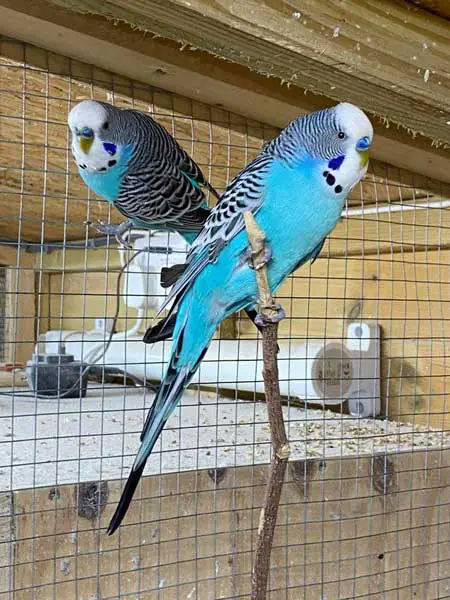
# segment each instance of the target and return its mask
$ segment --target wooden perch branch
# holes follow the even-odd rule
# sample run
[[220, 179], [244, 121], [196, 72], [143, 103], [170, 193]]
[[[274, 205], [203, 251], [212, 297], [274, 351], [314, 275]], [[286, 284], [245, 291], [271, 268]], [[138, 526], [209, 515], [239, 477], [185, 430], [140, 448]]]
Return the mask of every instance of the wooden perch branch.
[[[261, 511], [258, 530], [258, 536], [252, 578], [251, 600], [265, 600], [266, 596], [268, 576], [270, 565], [270, 558], [280, 498], [290, 451], [286, 434], [281, 402], [277, 358], [278, 347], [277, 342], [278, 322], [268, 322], [263, 331], [263, 355], [264, 369], [263, 373], [273, 453], [263, 507]], [[265, 243], [265, 235], [250, 212], [245, 212], [244, 216], [245, 224], [252, 253], [253, 265], [255, 269], [259, 294], [260, 315], [269, 319], [275, 316], [278, 311], [274, 304], [269, 285], [265, 257], [266, 250]]]

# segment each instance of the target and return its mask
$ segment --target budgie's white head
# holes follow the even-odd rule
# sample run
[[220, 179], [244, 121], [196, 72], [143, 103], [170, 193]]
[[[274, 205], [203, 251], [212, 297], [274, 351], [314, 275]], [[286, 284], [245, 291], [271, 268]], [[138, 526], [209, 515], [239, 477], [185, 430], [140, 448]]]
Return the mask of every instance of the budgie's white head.
[[301, 117], [292, 122], [279, 136], [268, 145], [266, 151], [274, 153], [293, 165], [301, 163], [306, 159], [312, 159], [315, 163], [326, 191], [342, 200], [367, 172], [369, 152], [373, 137], [373, 128], [370, 121], [363, 111], [349, 103], [342, 103], [327, 109], [318, 111]]
[[349, 103], [341, 103], [328, 110], [335, 114], [335, 126], [336, 130], [334, 143], [330, 145], [333, 149], [333, 156], [329, 158], [325, 168], [321, 173], [327, 188], [338, 197], [346, 197], [350, 192], [365, 175], [367, 171], [369, 158], [369, 151], [373, 138], [373, 128], [371, 122], [362, 110]]
[[342, 167], [349, 170], [355, 169], [361, 171], [361, 177], [366, 173], [369, 159], [369, 149], [372, 143], [373, 137], [373, 128], [371, 122], [362, 110], [355, 106], [349, 103], [341, 103], [334, 108], [336, 115], [336, 119], [339, 129], [338, 136], [342, 144], [339, 149], [345, 157]]
[[72, 135], [72, 152], [79, 169], [100, 173], [105, 172], [114, 167], [120, 160], [123, 150], [123, 145], [118, 141], [117, 128], [117, 117], [120, 113], [120, 110], [108, 104], [92, 100], [84, 100], [73, 107], [69, 114], [68, 122]]

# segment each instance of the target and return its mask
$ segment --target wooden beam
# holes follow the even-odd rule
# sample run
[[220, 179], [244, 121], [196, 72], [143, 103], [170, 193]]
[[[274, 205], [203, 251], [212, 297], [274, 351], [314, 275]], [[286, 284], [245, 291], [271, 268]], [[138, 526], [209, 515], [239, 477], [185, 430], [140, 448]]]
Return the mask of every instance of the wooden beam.
[[[55, 2], [61, 3], [66, 0], [37, 1], [17, 0], [1, 0], [0, 13], [0, 31], [5, 34], [35, 44], [44, 48], [201, 101], [213, 106], [218, 106], [278, 127], [283, 127], [294, 117], [305, 112], [327, 106], [333, 103], [329, 98], [308, 93], [300, 85], [310, 88], [307, 77], [298, 79], [289, 87], [280, 85], [278, 79], [265, 77], [247, 68], [249, 61], [244, 65], [234, 64], [218, 59], [205, 52], [186, 50], [182, 53], [177, 43], [154, 38], [144, 32], [138, 33], [126, 24], [109, 21], [99, 16], [81, 15], [55, 6]], [[415, 137], [393, 127], [387, 128], [375, 120], [376, 140], [372, 155], [377, 159], [441, 181], [450, 182], [450, 171], [448, 167], [448, 152], [432, 146], [430, 139], [419, 135]], [[405, 117], [396, 119], [417, 132], [423, 130], [432, 138], [442, 137], [449, 128], [443, 120], [446, 113], [428, 106], [420, 118], [416, 116], [422, 109], [419, 101], [408, 100], [406, 110], [404, 97], [389, 89], [389, 105], [383, 106], [380, 101], [372, 106], [367, 99], [378, 98], [380, 88], [377, 83], [377, 94], [368, 83], [363, 86], [366, 101], [358, 103], [379, 114], [396, 120], [394, 113], [402, 110]], [[329, 96], [357, 100], [350, 91], [339, 87], [334, 90], [329, 86], [323, 92]], [[176, 3], [170, 2], [164, 3], [163, 9], [157, 1], [151, 3], [159, 14]], [[236, 40], [228, 30], [227, 47], [232, 48]], [[348, 87], [360, 87], [356, 77], [350, 76]], [[201, 17], [195, 29], [206, 33]], [[252, 69], [260, 66], [257, 59], [251, 62]], [[290, 51], [278, 50], [281, 57]], [[416, 119], [415, 123], [408, 121], [407, 116]], [[76, 7], [84, 7], [81, 0]]]
[[116, 246], [108, 248], [100, 248], [90, 251], [71, 249], [62, 250], [58, 249], [48, 253], [36, 254], [35, 259], [35, 267], [36, 271], [59, 273], [63, 272], [68, 273], [78, 272], [79, 273], [110, 273], [119, 270], [121, 266], [119, 253]]
[[259, 72], [335, 99], [345, 98], [373, 113], [384, 117], [413, 131], [450, 144], [449, 109], [450, 80], [448, 76], [450, 49], [448, 42], [448, 24], [438, 17], [393, 0], [347, 0], [343, 2], [309, 0], [300, 2], [245, 0], [105, 0], [52, 0], [53, 4], [81, 12], [124, 21], [142, 30], [191, 45]]
[[25, 266], [27, 269], [33, 262], [32, 255], [26, 254], [22, 251], [15, 247], [7, 245], [0, 244], [0, 266], [15, 266], [20, 267]]
[[448, 0], [408, 0], [416, 6], [431, 12], [443, 18], [450, 19], [450, 4]]

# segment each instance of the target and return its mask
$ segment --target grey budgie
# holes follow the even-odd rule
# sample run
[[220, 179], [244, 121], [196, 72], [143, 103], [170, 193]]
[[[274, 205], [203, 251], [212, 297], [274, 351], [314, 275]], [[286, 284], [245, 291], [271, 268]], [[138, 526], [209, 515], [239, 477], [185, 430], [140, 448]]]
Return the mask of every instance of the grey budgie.
[[218, 194], [205, 178], [200, 168], [180, 146], [171, 134], [147, 114], [134, 110], [117, 108], [107, 103], [91, 100], [83, 100], [70, 111], [68, 121], [72, 134], [72, 150], [80, 175], [89, 188], [115, 206], [129, 220], [117, 227], [100, 222], [96, 227], [100, 232], [120, 235], [133, 225], [142, 228], [177, 231], [190, 243], [194, 240], [209, 214], [204, 190], [209, 190], [218, 198]]

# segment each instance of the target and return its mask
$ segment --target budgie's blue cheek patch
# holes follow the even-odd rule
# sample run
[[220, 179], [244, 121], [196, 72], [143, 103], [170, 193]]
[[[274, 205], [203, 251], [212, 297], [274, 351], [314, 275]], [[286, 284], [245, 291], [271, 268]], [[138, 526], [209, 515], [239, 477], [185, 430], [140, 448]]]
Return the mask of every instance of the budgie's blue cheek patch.
[[346, 156], [342, 155], [337, 157], [330, 160], [328, 164], [329, 169], [334, 170], [339, 170], [339, 169], [343, 162]]
[[113, 156], [116, 154], [117, 150], [116, 144], [105, 142], [103, 143], [103, 147], [107, 153], [111, 156]]

